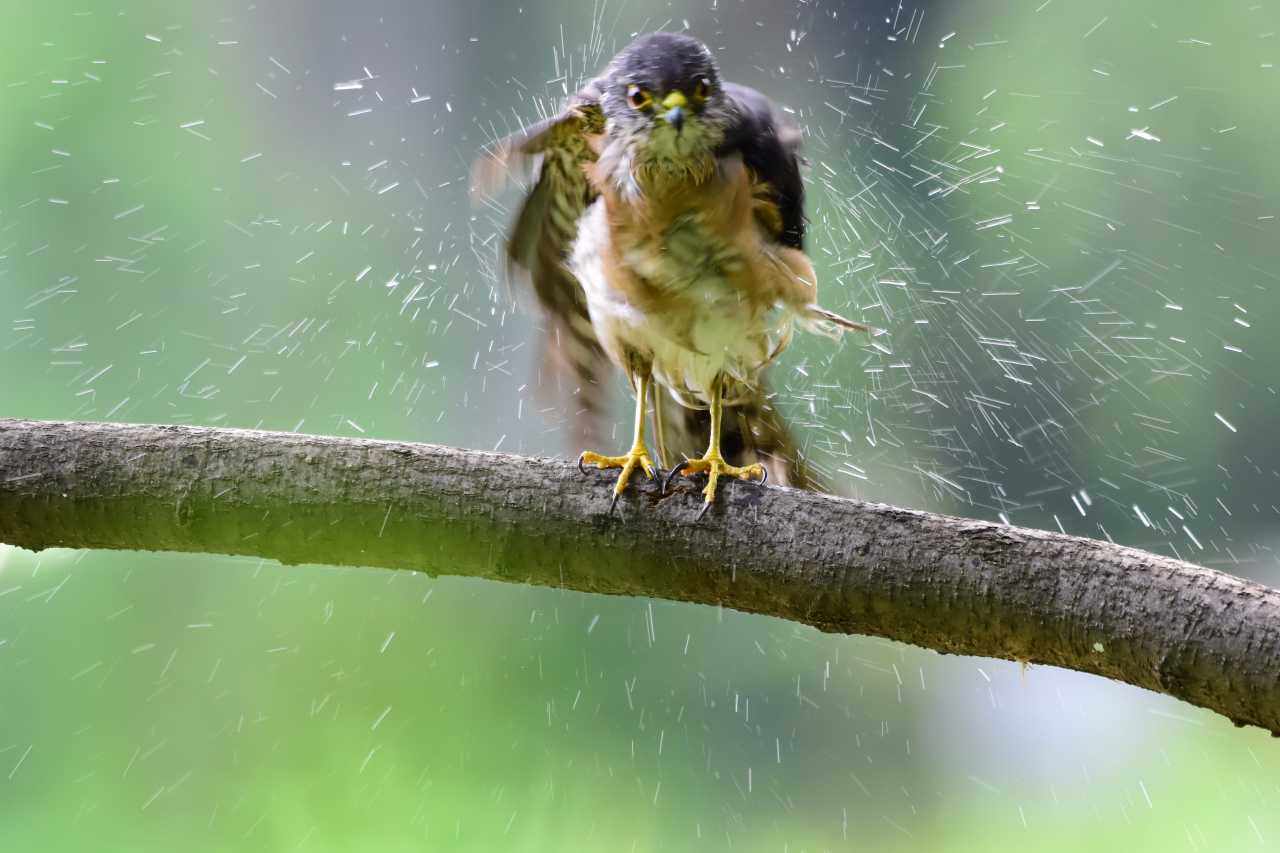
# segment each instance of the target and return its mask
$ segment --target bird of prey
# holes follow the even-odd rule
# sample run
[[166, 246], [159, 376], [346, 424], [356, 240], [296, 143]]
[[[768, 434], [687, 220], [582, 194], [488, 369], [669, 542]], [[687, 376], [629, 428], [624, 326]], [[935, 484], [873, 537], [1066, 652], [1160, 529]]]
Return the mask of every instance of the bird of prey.
[[[636, 468], [661, 479], [671, 431], [690, 420], [664, 416], [660, 393], [654, 394], [656, 458], [646, 442], [647, 400], [656, 385], [710, 430], [706, 452], [677, 464], [661, 482], [664, 490], [675, 475], [708, 474], [701, 516], [714, 502], [719, 478], [768, 479], [761, 458], [794, 473], [796, 454], [785, 425], [768, 403], [761, 372], [788, 346], [795, 326], [836, 337], [846, 330], [869, 329], [817, 305], [814, 267], [802, 250], [805, 225], [798, 128], [763, 94], [722, 79], [709, 48], [690, 36], [656, 32], [633, 40], [556, 115], [502, 141], [478, 163], [478, 182], [493, 186], [496, 177], [518, 167], [530, 175], [530, 187], [507, 241], [508, 260], [528, 276], [546, 313], [554, 322], [555, 350], [585, 384], [594, 384], [604, 358], [626, 372], [636, 399], [632, 446], [619, 456], [584, 451], [578, 463], [619, 469], [611, 511]], [[721, 443], [725, 407], [740, 407], [746, 416], [730, 423], [731, 449]]]

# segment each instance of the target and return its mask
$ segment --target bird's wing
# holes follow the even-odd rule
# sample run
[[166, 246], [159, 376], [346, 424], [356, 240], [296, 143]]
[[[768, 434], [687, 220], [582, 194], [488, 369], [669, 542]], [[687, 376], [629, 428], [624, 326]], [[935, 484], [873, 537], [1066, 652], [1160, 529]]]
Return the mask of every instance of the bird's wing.
[[726, 82], [723, 91], [731, 103], [734, 119], [726, 130], [725, 138], [718, 153], [722, 156], [739, 154], [774, 208], [764, 219], [769, 231], [785, 246], [802, 251], [805, 229], [804, 206], [804, 188], [801, 174], [800, 129], [777, 105], [762, 94], [748, 87]]
[[600, 103], [600, 81], [591, 81], [569, 99], [561, 112], [497, 143], [476, 162], [472, 188], [482, 193], [496, 190], [511, 176], [528, 179], [529, 187], [507, 237], [506, 250], [509, 278], [528, 281], [548, 322], [542, 341], [542, 361], [550, 378], [568, 374], [575, 385], [566, 390], [577, 393], [575, 438], [592, 439], [600, 427], [599, 409], [604, 396], [594, 391], [607, 360], [591, 326], [582, 288], [567, 266], [567, 258], [576, 237], [578, 220], [596, 196], [583, 169], [596, 159], [596, 143], [605, 126]]
[[872, 331], [871, 327], [848, 319], [817, 304], [816, 277], [810, 260], [802, 253], [806, 223], [804, 215], [804, 187], [800, 168], [803, 162], [800, 150], [802, 134], [795, 122], [773, 102], [756, 90], [726, 82], [723, 87], [734, 108], [736, 119], [727, 132], [720, 155], [738, 154], [754, 176], [758, 199], [756, 216], [782, 245], [777, 256], [791, 270], [790, 287], [781, 296], [795, 311], [802, 326], [810, 331], [837, 338], [845, 331]]

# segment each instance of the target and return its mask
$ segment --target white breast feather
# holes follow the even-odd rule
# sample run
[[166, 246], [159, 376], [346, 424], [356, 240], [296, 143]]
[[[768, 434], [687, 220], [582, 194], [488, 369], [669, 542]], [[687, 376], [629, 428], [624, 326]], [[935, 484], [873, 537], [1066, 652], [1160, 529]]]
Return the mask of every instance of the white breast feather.
[[[592, 324], [604, 348], [618, 361], [628, 349], [650, 359], [655, 380], [679, 394], [708, 401], [716, 376], [722, 373], [750, 385], [774, 353], [776, 342], [789, 335], [793, 319], [789, 312], [771, 311], [772, 316], [762, 317], [748, 309], [722, 277], [700, 280], [684, 286], [684, 292], [697, 303], [691, 328], [687, 318], [651, 316], [627, 302], [622, 290], [609, 284], [603, 257], [610, 238], [604, 203], [598, 200], [582, 215], [568, 265], [583, 287]], [[623, 262], [653, 282], [667, 266], [656, 245], [646, 256], [641, 249], [629, 251]], [[678, 328], [690, 332], [682, 341], [673, 335]]]

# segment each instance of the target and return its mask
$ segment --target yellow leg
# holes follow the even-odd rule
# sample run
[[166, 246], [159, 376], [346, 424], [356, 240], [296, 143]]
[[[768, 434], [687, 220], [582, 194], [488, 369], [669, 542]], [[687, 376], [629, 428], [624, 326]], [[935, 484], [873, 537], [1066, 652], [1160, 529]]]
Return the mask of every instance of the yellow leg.
[[636, 410], [633, 443], [631, 449], [622, 456], [606, 456], [590, 451], [584, 451], [580, 456], [578, 462], [580, 470], [584, 464], [594, 464], [598, 469], [622, 468], [615, 486], [610, 511], [616, 506], [619, 497], [624, 490], [635, 468], [640, 466], [650, 479], [655, 478], [658, 473], [645, 442], [646, 402], [650, 381], [649, 375], [642, 375], [635, 378]]
[[710, 437], [708, 449], [702, 458], [686, 461], [683, 467], [672, 470], [672, 477], [677, 473], [686, 476], [704, 472], [708, 474], [708, 483], [704, 490], [704, 505], [698, 517], [702, 517], [714, 502], [719, 478], [725, 476], [746, 480], [758, 479], [763, 483], [767, 478], [767, 473], [763, 466], [757, 463], [741, 467], [730, 465], [724, 460], [720, 450], [720, 435], [722, 415], [722, 384], [718, 379], [714, 386], [710, 407]]
[[654, 396], [653, 403], [653, 420], [659, 467], [665, 467], [668, 463], [668, 454], [665, 439], [665, 428], [662, 407], [663, 394], [660, 389]]

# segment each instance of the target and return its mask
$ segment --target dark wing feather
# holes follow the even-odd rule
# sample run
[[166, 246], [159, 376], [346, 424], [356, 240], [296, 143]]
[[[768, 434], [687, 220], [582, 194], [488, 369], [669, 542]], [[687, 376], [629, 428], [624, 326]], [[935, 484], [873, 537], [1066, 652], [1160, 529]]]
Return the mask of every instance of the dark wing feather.
[[527, 279], [549, 324], [542, 341], [542, 362], [551, 376], [570, 374], [578, 400], [575, 419], [577, 438], [591, 440], [599, 430], [601, 394], [594, 390], [608, 361], [592, 329], [581, 286], [565, 264], [577, 233], [577, 221], [596, 196], [583, 169], [596, 157], [590, 138], [604, 132], [599, 83], [592, 81], [570, 99], [562, 112], [500, 142], [476, 164], [477, 188], [490, 191], [501, 185], [508, 174], [532, 175], [531, 186], [517, 213], [507, 239], [506, 252], [511, 277]]
[[729, 99], [735, 119], [728, 128], [719, 153], [723, 155], [738, 153], [760, 182], [767, 184], [773, 201], [781, 216], [781, 227], [777, 234], [779, 241], [789, 247], [802, 250], [805, 227], [804, 208], [804, 188], [800, 169], [801, 161], [799, 151], [802, 134], [795, 123], [766, 96], [748, 87], [726, 82], [723, 86], [725, 95]]

